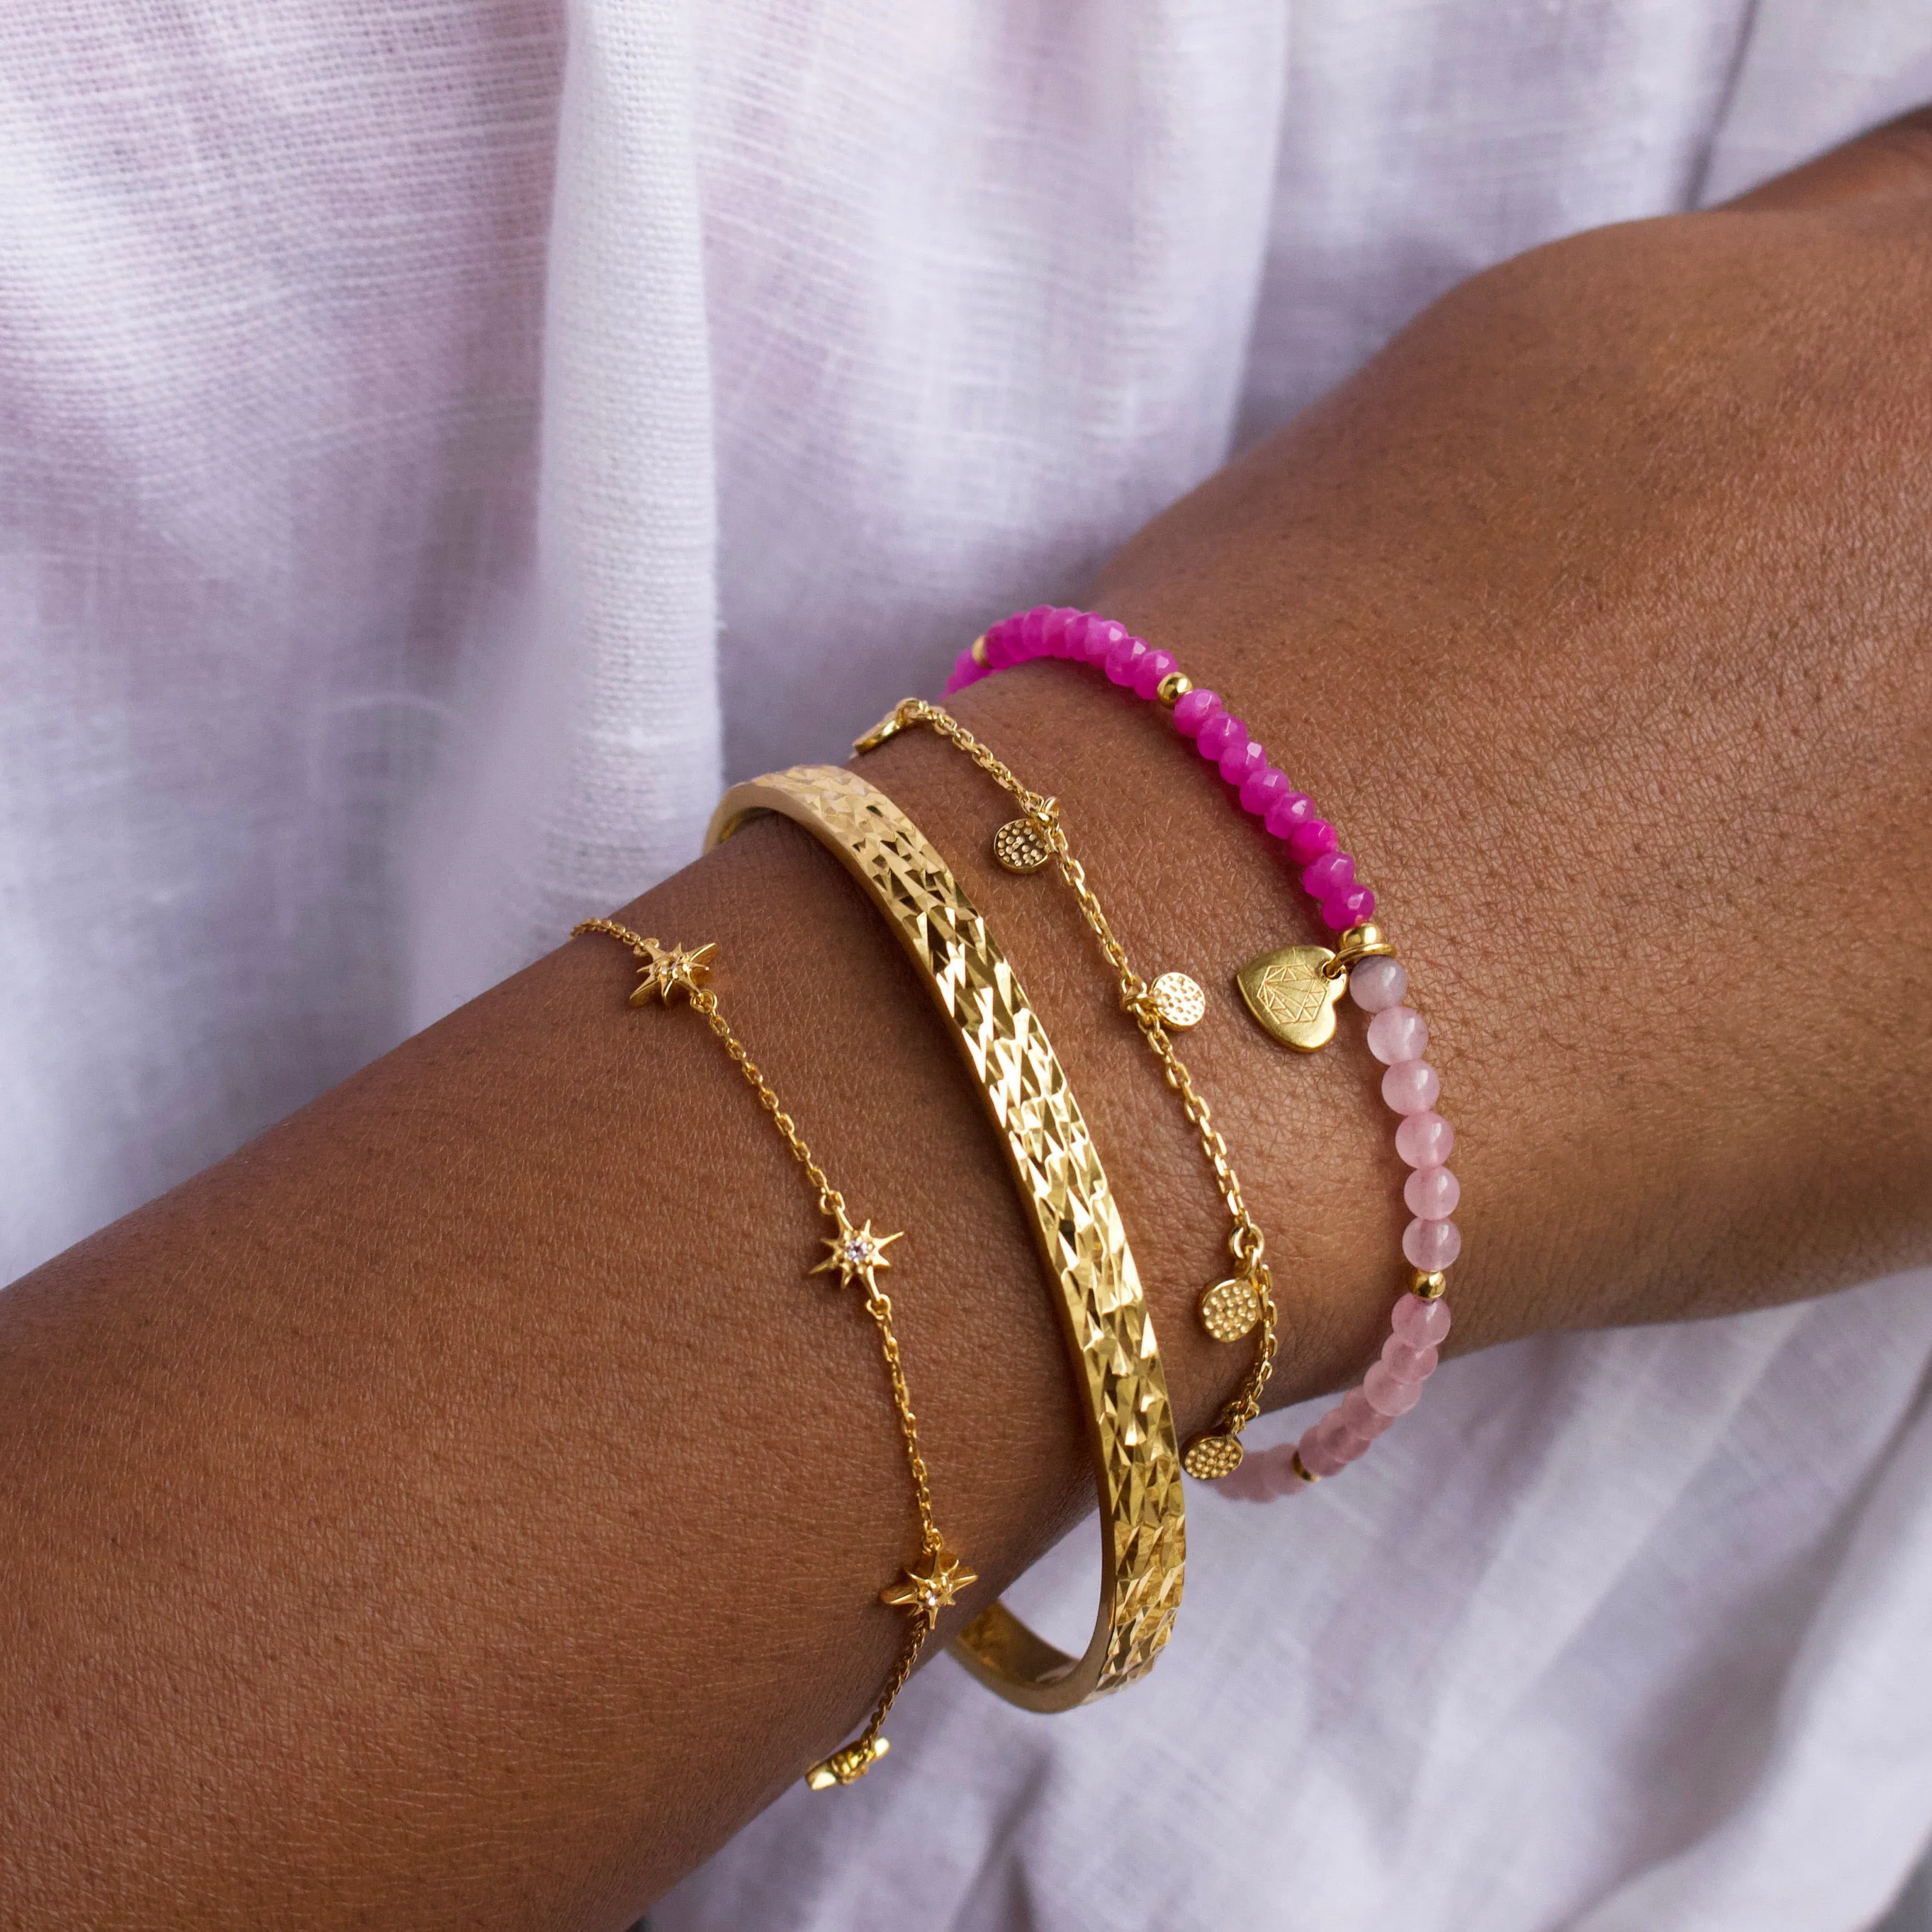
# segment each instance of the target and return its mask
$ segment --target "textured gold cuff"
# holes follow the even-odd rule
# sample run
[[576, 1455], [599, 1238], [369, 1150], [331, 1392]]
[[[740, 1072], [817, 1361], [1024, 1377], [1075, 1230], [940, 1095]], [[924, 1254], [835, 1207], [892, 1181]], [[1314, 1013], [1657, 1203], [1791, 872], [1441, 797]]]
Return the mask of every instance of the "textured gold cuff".
[[1050, 1274], [1086, 1403], [1102, 1512], [1102, 1586], [1094, 1631], [1084, 1654], [1074, 1659], [1040, 1638], [998, 1603], [976, 1616], [952, 1646], [964, 1665], [1003, 1697], [1034, 1710], [1058, 1712], [1090, 1701], [1145, 1673], [1168, 1638], [1182, 1593], [1185, 1543], [1182, 1475], [1169, 1400], [1151, 1319], [1110, 1186], [1088, 1130], [1046, 1033], [982, 917], [923, 834], [882, 791], [841, 767], [802, 765], [732, 788], [719, 804], [706, 840], [715, 846], [751, 817], [773, 812], [799, 823], [836, 853], [879, 905], [948, 1018], [1003, 1140]]

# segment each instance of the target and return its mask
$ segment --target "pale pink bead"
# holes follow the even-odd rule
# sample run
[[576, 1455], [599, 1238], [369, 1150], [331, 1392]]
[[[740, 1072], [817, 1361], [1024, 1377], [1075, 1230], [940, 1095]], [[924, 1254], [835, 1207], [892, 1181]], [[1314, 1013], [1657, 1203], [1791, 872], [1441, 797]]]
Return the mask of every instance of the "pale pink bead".
[[1136, 697], [1150, 700], [1156, 698], [1160, 682], [1176, 670], [1178, 662], [1172, 653], [1164, 650], [1150, 650], [1136, 665], [1132, 687]]
[[1306, 822], [1312, 814], [1312, 802], [1307, 796], [1291, 789], [1277, 796], [1270, 803], [1264, 818], [1264, 829], [1276, 838], [1287, 840], [1299, 826]]
[[1149, 655], [1148, 646], [1138, 638], [1129, 636], [1116, 643], [1109, 650], [1104, 662], [1105, 674], [1110, 682], [1118, 686], [1131, 686], [1139, 660]]
[[1288, 856], [1296, 864], [1305, 866], [1325, 854], [1336, 849], [1339, 839], [1334, 826], [1319, 818], [1306, 818], [1295, 826], [1286, 840]]
[[1394, 1142], [1400, 1157], [1407, 1164], [1417, 1168], [1442, 1165], [1447, 1160], [1454, 1147], [1454, 1132], [1451, 1124], [1434, 1111], [1426, 1110], [1407, 1115], [1397, 1130]]
[[1215, 1493], [1224, 1498], [1244, 1502], [1260, 1502], [1273, 1499], [1277, 1492], [1276, 1478], [1268, 1452], [1251, 1452], [1232, 1474], [1217, 1480], [1214, 1485]]
[[1350, 1430], [1341, 1420], [1339, 1410], [1330, 1412], [1321, 1424], [1325, 1436], [1346, 1462], [1352, 1462], [1364, 1455], [1371, 1445], [1372, 1438], [1365, 1438]]
[[1438, 1353], [1433, 1346], [1418, 1348], [1393, 1334], [1384, 1342], [1381, 1360], [1399, 1379], [1419, 1383], [1428, 1378], [1438, 1366]]
[[1418, 1219], [1409, 1222], [1402, 1238], [1404, 1256], [1414, 1268], [1428, 1272], [1442, 1271], [1454, 1264], [1460, 1252], [1461, 1237], [1456, 1225], [1451, 1220]]
[[1394, 1418], [1376, 1409], [1367, 1400], [1360, 1388], [1351, 1390], [1344, 1398], [1339, 1411], [1342, 1426], [1359, 1437], [1372, 1441], [1392, 1427]]
[[1420, 1383], [1403, 1381], [1395, 1376], [1385, 1363], [1379, 1360], [1370, 1369], [1361, 1386], [1364, 1399], [1370, 1406], [1392, 1418], [1406, 1413], [1416, 1405], [1422, 1393]]
[[1178, 700], [1172, 715], [1176, 730], [1183, 736], [1194, 739], [1211, 718], [1222, 712], [1222, 701], [1218, 694], [1210, 689], [1196, 688]]
[[1439, 1076], [1432, 1066], [1425, 1060], [1414, 1059], [1390, 1064], [1382, 1078], [1382, 1091], [1385, 1104], [1394, 1112], [1406, 1115], [1431, 1108], [1440, 1093]]
[[1460, 1183], [1452, 1172], [1445, 1166], [1437, 1165], [1418, 1168], [1409, 1175], [1404, 1187], [1404, 1200], [1411, 1213], [1420, 1219], [1432, 1220], [1446, 1220], [1454, 1213], [1460, 1200]]
[[1246, 742], [1248, 736], [1244, 722], [1222, 710], [1208, 718], [1196, 735], [1197, 749], [1202, 757], [1216, 764], [1228, 750]]
[[1246, 778], [1240, 788], [1238, 801], [1244, 812], [1264, 819], [1276, 800], [1292, 790], [1286, 776], [1272, 765], [1265, 764]]
[[1408, 989], [1406, 969], [1395, 958], [1384, 956], [1366, 958], [1354, 967], [1349, 973], [1349, 993], [1357, 1005], [1366, 1011], [1376, 1014], [1399, 1004]]
[[1377, 1012], [1366, 1028], [1366, 1040], [1372, 1054], [1386, 1064], [1421, 1059], [1428, 1043], [1428, 1028], [1420, 1014], [1406, 1006], [1394, 1006]]
[[1259, 740], [1250, 737], [1238, 744], [1232, 742], [1218, 763], [1222, 778], [1237, 786], [1244, 784], [1248, 777], [1267, 768], [1267, 754]]
[[1354, 883], [1354, 867], [1352, 856], [1336, 850], [1321, 856], [1306, 867], [1302, 874], [1303, 888], [1318, 900], [1346, 889]]
[[1297, 1446], [1303, 1465], [1317, 1478], [1336, 1475], [1347, 1466], [1348, 1459], [1340, 1454], [1330, 1437], [1325, 1434], [1318, 1423], [1305, 1432]]
[[1439, 1345], [1450, 1330], [1451, 1316], [1445, 1298], [1426, 1300], [1412, 1293], [1400, 1297], [1392, 1312], [1392, 1325], [1395, 1333], [1414, 1347], [1422, 1348]]

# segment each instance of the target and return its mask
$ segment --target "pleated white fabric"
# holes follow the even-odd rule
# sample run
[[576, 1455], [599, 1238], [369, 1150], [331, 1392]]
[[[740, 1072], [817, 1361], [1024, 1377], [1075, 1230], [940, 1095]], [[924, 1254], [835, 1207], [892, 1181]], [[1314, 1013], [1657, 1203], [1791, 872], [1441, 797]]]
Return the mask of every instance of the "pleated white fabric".
[[[993, 614], [1068, 588], [1141, 519], [1334, 382], [1455, 279], [1542, 238], [1726, 194], [1932, 92], [1932, 12], [1916, 0], [578, 0], [21, 1], [0, 18], [0, 1275], [16, 1273], [204, 1162], [691, 853], [721, 777], [837, 748]], [[1535, 1343], [1445, 1370], [1424, 1414], [1342, 1484], [1274, 1516], [1202, 1501], [1184, 1634], [1150, 1686], [1051, 1724], [1007, 1713], [940, 1666], [914, 1687], [890, 1772], [830, 1804], [787, 1799], [662, 1910], [666, 1927], [1285, 1926], [1850, 1928], [1871, 1919], [1932, 1826], [1931, 1706], [1916, 1667], [1932, 1578], [1922, 1385], [1931, 1340], [1922, 1278], [1720, 1326]]]

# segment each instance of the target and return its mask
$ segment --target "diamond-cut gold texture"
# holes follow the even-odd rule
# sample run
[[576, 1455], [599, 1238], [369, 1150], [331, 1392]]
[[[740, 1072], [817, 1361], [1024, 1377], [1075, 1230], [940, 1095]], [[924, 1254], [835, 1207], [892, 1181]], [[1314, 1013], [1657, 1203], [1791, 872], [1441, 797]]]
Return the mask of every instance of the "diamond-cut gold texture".
[[878, 903], [949, 1018], [1004, 1142], [1051, 1276], [1086, 1405], [1102, 1510], [1102, 1584], [1094, 1632], [1084, 1654], [1075, 1659], [1043, 1641], [998, 1603], [976, 1616], [952, 1646], [965, 1666], [1004, 1698], [1037, 1711], [1061, 1711], [1089, 1701], [1144, 1674], [1168, 1639], [1183, 1592], [1185, 1542], [1182, 1474], [1171, 1408], [1152, 1322], [1114, 1198], [1093, 1139], [1044, 1029], [985, 922], [934, 848], [888, 796], [855, 774], [835, 766], [802, 765], [732, 788], [713, 815], [707, 844], [716, 845], [749, 817], [772, 812], [798, 822], [835, 852]]

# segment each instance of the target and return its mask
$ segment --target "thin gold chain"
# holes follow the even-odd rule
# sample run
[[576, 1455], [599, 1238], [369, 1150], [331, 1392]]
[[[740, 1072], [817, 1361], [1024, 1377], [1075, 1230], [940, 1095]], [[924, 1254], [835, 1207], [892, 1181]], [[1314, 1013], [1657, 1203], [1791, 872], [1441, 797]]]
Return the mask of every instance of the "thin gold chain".
[[[820, 1167], [790, 1115], [721, 1010], [716, 994], [709, 986], [685, 977], [675, 982], [724, 1046], [816, 1192], [818, 1208], [842, 1240], [852, 1234], [844, 1198]], [[928, 1473], [922, 1454], [890, 1299], [868, 1270], [860, 1276], [866, 1285], [866, 1311], [876, 1327], [915, 1495], [924, 1559], [950, 1558], [935, 1520]], [[884, 1750], [880, 1732], [886, 1718], [916, 1666], [920, 1651], [938, 1622], [938, 1606], [921, 1599], [905, 1604], [910, 1620], [898, 1657], [865, 1727], [858, 1737], [814, 1768], [813, 1781], [850, 1782], [864, 1773]], [[665, 950], [615, 921], [595, 918], [573, 927], [572, 938], [593, 933], [622, 942], [651, 971], [658, 968]]]
[[1272, 1374], [1278, 1351], [1278, 1317], [1263, 1232], [1250, 1213], [1228, 1149], [1164, 1024], [1148, 981], [1136, 971], [1087, 878], [1084, 868], [1071, 850], [1057, 800], [1027, 787], [998, 755], [941, 707], [916, 698], [903, 701], [895, 714], [898, 729], [923, 724], [962, 752], [1017, 802], [1046, 844], [1120, 984], [1120, 1002], [1161, 1063], [1165, 1080], [1179, 1097], [1185, 1117], [1195, 1130], [1233, 1222], [1228, 1246], [1239, 1268], [1254, 1286], [1260, 1310], [1260, 1335], [1250, 1372], [1220, 1415], [1220, 1427], [1235, 1437], [1259, 1414], [1261, 1396]]

